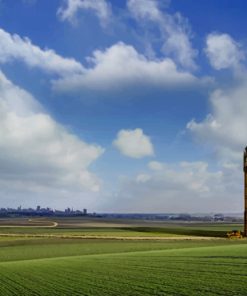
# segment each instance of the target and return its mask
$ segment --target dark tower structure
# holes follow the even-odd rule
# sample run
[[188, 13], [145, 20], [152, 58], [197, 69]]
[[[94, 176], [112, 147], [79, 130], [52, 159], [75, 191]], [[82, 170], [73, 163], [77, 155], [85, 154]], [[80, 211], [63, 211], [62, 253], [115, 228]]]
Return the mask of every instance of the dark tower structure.
[[247, 237], [247, 148], [246, 146], [244, 153], [243, 162], [244, 178], [244, 236]]

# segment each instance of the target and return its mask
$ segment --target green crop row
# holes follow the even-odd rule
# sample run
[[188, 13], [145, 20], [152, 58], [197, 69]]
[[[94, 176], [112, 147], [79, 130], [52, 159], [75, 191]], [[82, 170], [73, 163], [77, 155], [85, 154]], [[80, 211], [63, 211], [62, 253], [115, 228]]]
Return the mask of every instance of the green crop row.
[[232, 242], [226, 240], [208, 241], [130, 242], [107, 241], [101, 240], [97, 241], [87, 240], [83, 241], [69, 240], [65, 241], [55, 240], [9, 240], [9, 245], [6, 245], [6, 241], [0, 242], [0, 295], [6, 296], [11, 295], [108, 295], [218, 295], [247, 295], [247, 244], [245, 240]]

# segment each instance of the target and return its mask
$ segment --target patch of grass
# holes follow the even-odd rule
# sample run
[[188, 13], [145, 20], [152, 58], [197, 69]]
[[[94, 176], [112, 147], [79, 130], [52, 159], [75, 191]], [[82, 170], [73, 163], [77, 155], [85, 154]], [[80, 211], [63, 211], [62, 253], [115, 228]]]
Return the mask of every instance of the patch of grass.
[[[247, 244], [229, 243], [225, 245], [208, 245], [190, 246], [186, 248], [181, 248], [173, 244], [170, 249], [142, 251], [137, 251], [135, 246], [131, 252], [76, 256], [46, 259], [6, 262], [0, 263], [0, 295], [101, 295], [218, 295], [246, 295], [247, 287]], [[107, 246], [112, 249], [112, 244]]]
[[[205, 241], [175, 241], [171, 240], [167, 241], [122, 241], [97, 239], [93, 240], [61, 239], [42, 239], [12, 239], [0, 241], [0, 262], [36, 259], [83, 255], [100, 254], [119, 253], [123, 252], [146, 251], [155, 250], [174, 249], [189, 248], [203, 246], [215, 246], [228, 244], [232, 245], [232, 241]], [[244, 239], [241, 243], [245, 243]]]

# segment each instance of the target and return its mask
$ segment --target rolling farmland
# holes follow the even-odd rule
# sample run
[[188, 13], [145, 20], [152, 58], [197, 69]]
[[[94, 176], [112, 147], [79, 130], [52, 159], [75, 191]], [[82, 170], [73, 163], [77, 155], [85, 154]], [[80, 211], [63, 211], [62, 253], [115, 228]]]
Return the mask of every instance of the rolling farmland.
[[[222, 235], [228, 230], [237, 225], [213, 224], [205, 224], [185, 225], [177, 224], [169, 225], [165, 224], [154, 225], [136, 221], [130, 221], [127, 225], [121, 222], [105, 221], [100, 228], [95, 221], [63, 221], [56, 220], [57, 227], [49, 227], [48, 221], [44, 221], [44, 227], [32, 227], [17, 227], [13, 221], [8, 227], [6, 220], [0, 229], [0, 247], [0, 295], [247, 295], [247, 240], [229, 240], [217, 237], [217, 233]], [[197, 233], [208, 239], [198, 239]], [[90, 234], [95, 238], [86, 238]], [[143, 239], [137, 240], [138, 235]], [[118, 238], [122, 239], [113, 239], [114, 235]], [[48, 236], [53, 234], [57, 237]], [[39, 237], [34, 236], [38, 233]]]

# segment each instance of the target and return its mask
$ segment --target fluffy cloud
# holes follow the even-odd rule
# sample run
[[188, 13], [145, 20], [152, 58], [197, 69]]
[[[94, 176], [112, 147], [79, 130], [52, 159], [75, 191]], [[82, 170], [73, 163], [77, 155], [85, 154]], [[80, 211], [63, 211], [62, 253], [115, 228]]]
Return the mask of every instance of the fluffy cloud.
[[119, 131], [116, 139], [113, 143], [114, 145], [123, 155], [134, 158], [141, 158], [147, 156], [152, 156], [154, 153], [153, 146], [151, 142], [149, 137], [143, 133], [142, 129], [138, 129], [132, 130], [123, 130]]
[[52, 74], [56, 74], [60, 76], [68, 75], [78, 73], [83, 73], [84, 69], [82, 65], [78, 62], [71, 58], [66, 58], [62, 57], [52, 50], [48, 49], [42, 50], [37, 46], [32, 44], [32, 42], [27, 38], [21, 38], [18, 34], [11, 35], [0, 28], [0, 63], [4, 63], [11, 62], [17, 60], [24, 62], [28, 66], [32, 68], [38, 68]]
[[[58, 201], [60, 196], [67, 192], [67, 197], [72, 196], [76, 193], [79, 195], [87, 190], [98, 191], [100, 187], [100, 180], [93, 174], [89, 171], [88, 167], [103, 153], [103, 149], [99, 146], [88, 144], [69, 132], [62, 126], [57, 123], [47, 114], [42, 109], [42, 108], [28, 92], [14, 85], [0, 72], [0, 179], [0, 194], [3, 202], [9, 195], [14, 196], [22, 193], [27, 198], [29, 192], [32, 199], [37, 193], [43, 199], [47, 199], [47, 196]], [[5, 189], [8, 195], [5, 194]]]
[[151, 60], [136, 51], [134, 47], [121, 42], [112, 46], [104, 51], [96, 50], [88, 60], [92, 64], [91, 68], [87, 68], [83, 74], [78, 74], [66, 77], [62, 79], [53, 81], [54, 89], [58, 91], [76, 91], [85, 89], [102, 90], [117, 89], [137, 84], [144, 85], [149, 85], [164, 88], [173, 88], [175, 87], [192, 85], [200, 81], [188, 72], [180, 71], [178, 70], [175, 63], [171, 59]]
[[220, 158], [226, 161], [235, 161], [239, 162], [242, 156], [242, 150], [247, 144], [247, 103], [246, 99], [247, 87], [247, 81], [230, 89], [228, 88], [215, 90], [211, 95], [210, 99], [212, 107], [212, 113], [208, 115], [204, 121], [200, 122], [193, 120], [188, 123], [187, 127], [201, 144], [202, 143], [215, 151]]
[[199, 82], [198, 78], [187, 72], [178, 70], [176, 65], [172, 60], [168, 58], [160, 60], [156, 59], [152, 60], [137, 52], [133, 46], [120, 42], [103, 51], [97, 50], [93, 52], [92, 56], [87, 58], [89, 64], [86, 68], [82, 64], [71, 58], [65, 58], [57, 54], [55, 51], [48, 49], [43, 50], [34, 44], [27, 38], [22, 38], [17, 35], [11, 35], [0, 28], [0, 63], [9, 63], [13, 61], [21, 61], [31, 68], [38, 68], [50, 74], [55, 74], [57, 77], [53, 81], [53, 88], [57, 91], [77, 92], [83, 90], [112, 90], [127, 87], [138, 84], [146, 84], [163, 88], [171, 88], [181, 86], [189, 86]]
[[186, 126], [192, 134], [199, 142], [215, 152], [220, 162], [225, 163], [240, 164], [242, 157], [242, 152], [247, 143], [247, 103], [246, 99], [247, 85], [247, 81], [246, 77], [247, 69], [240, 63], [244, 56], [240, 49], [241, 45], [236, 42], [228, 35], [224, 34], [222, 35], [211, 34], [207, 37], [208, 43], [207, 52], [213, 67], [219, 70], [227, 68], [231, 68], [237, 74], [230, 84], [221, 87], [213, 91], [210, 96], [211, 112], [203, 121], [199, 122], [192, 120]]
[[173, 212], [186, 212], [190, 213], [197, 212], [203, 213], [208, 212], [232, 212], [241, 211], [242, 193], [239, 186], [239, 177], [236, 173], [237, 169], [231, 169], [219, 170], [214, 172], [209, 170], [207, 163], [203, 162], [180, 162], [182, 163], [170, 165], [164, 163], [160, 163], [159, 170], [153, 170], [149, 172], [139, 174], [133, 179], [127, 178], [122, 182], [119, 190], [114, 196], [113, 204], [116, 211], [129, 212], [135, 212], [139, 211], [146, 212], [166, 213]]
[[222, 34], [212, 33], [207, 36], [206, 42], [206, 46], [205, 51], [209, 59], [211, 66], [218, 70], [229, 68], [235, 68], [239, 67], [240, 63], [245, 57], [244, 53], [241, 48], [240, 44], [235, 41], [230, 35], [226, 34]]
[[66, 20], [70, 21], [71, 23], [75, 22], [78, 11], [83, 10], [90, 10], [94, 12], [99, 19], [102, 26], [104, 26], [108, 23], [110, 18], [111, 18], [111, 7], [109, 3], [105, 0], [67, 0], [63, 1], [65, 2], [63, 6], [58, 9], [57, 13], [61, 20], [65, 21]]
[[167, 13], [162, 11], [159, 6], [159, 2], [155, 0], [128, 0], [127, 3], [128, 8], [133, 17], [139, 22], [151, 22], [157, 25], [160, 31], [162, 40], [164, 40], [162, 49], [164, 53], [173, 57], [174, 57], [179, 64], [186, 68], [192, 69], [196, 68], [194, 60], [197, 54], [196, 50], [193, 49], [190, 40], [190, 32], [188, 24], [186, 20], [178, 13], [171, 15]]
[[[216, 187], [214, 190], [218, 200], [222, 200], [222, 207], [226, 207], [226, 203], [230, 202], [230, 204], [238, 202], [239, 212], [241, 209], [241, 198], [243, 194], [242, 189], [242, 155], [244, 148], [247, 144], [247, 103], [246, 98], [247, 88], [246, 69], [241, 62], [244, 58], [241, 45], [234, 41], [229, 35], [225, 34], [220, 35], [214, 34], [210, 34], [207, 38], [207, 47], [206, 51], [212, 65], [215, 69], [219, 70], [229, 68], [236, 74], [228, 85], [223, 85], [210, 94], [211, 113], [207, 115], [205, 119], [199, 122], [193, 119], [186, 125], [191, 134], [202, 147], [214, 154], [216, 164], [221, 165], [223, 176], [222, 174], [221, 186], [225, 191], [226, 201], [223, 206], [223, 193], [218, 193]], [[230, 201], [230, 197], [233, 199]]]
[[163, 168], [163, 164], [157, 161], [152, 161], [150, 162], [149, 162], [148, 166], [151, 170], [158, 171], [162, 170]]

